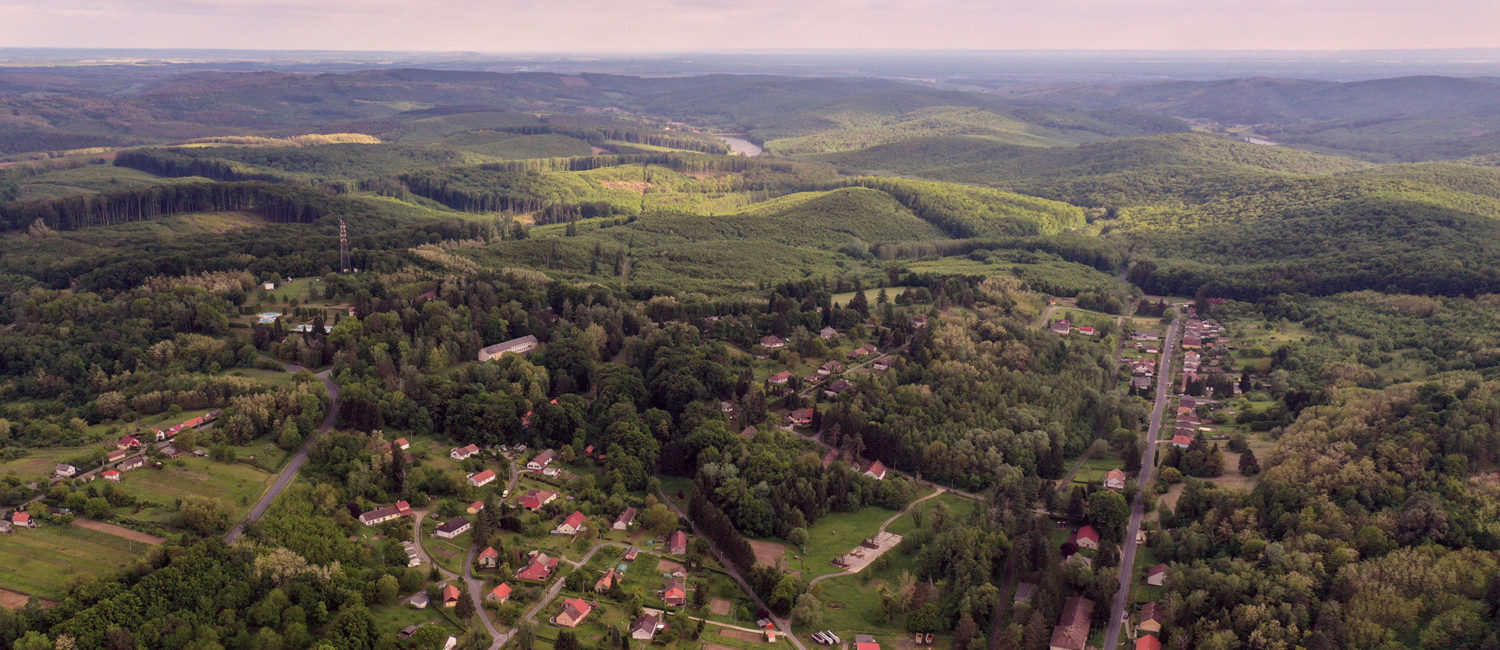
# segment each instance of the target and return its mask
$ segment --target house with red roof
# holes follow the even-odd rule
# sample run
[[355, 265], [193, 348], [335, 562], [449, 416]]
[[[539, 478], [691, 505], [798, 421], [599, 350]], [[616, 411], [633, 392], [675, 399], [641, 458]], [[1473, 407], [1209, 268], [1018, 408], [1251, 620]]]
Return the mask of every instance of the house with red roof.
[[477, 564], [482, 568], [494, 568], [498, 565], [499, 557], [498, 551], [492, 547], [487, 547], [477, 555]]
[[1097, 549], [1100, 537], [1098, 531], [1091, 525], [1085, 525], [1077, 530], [1069, 540], [1081, 549]]
[[494, 481], [498, 476], [491, 470], [487, 469], [477, 473], [469, 475], [468, 479], [472, 486], [476, 487], [482, 487]]
[[519, 503], [523, 507], [534, 511], [549, 503], [557, 498], [558, 492], [543, 490], [530, 490], [520, 498]]
[[1150, 633], [1137, 639], [1134, 646], [1136, 650], [1161, 650], [1162, 645], [1158, 638]]
[[1186, 449], [1191, 445], [1194, 439], [1192, 436], [1180, 433], [1173, 436], [1171, 443], [1180, 448]]
[[1084, 326], [1082, 327], [1078, 327], [1077, 330], [1079, 333], [1085, 336], [1095, 336], [1097, 333], [1094, 327]]
[[404, 438], [399, 438], [394, 441], [398, 448], [402, 450], [409, 450], [410, 446], [408, 439]]
[[784, 371], [772, 375], [768, 378], [769, 383], [777, 385], [786, 385], [794, 375], [789, 371]]
[[579, 511], [575, 511], [566, 517], [562, 523], [553, 531], [554, 534], [572, 536], [582, 531], [586, 522], [586, 516]]
[[474, 444], [470, 444], [465, 446], [452, 449], [450, 452], [450, 458], [460, 461], [468, 458], [480, 452], [480, 448]]
[[809, 408], [803, 408], [791, 411], [787, 417], [789, 423], [795, 426], [807, 426], [811, 425], [813, 417], [813, 409]]
[[120, 482], [122, 477], [121, 472], [112, 469], [101, 472], [101, 477], [106, 480], [117, 482]]
[[685, 586], [682, 580], [678, 579], [674, 579], [667, 584], [661, 593], [661, 597], [666, 605], [676, 607], [681, 607], [686, 605], [687, 597]]
[[1146, 584], [1154, 586], [1163, 586], [1168, 574], [1168, 569], [1167, 565], [1163, 563], [1150, 568], [1147, 572], [1146, 577]]
[[669, 554], [674, 555], [685, 555], [687, 550], [688, 538], [687, 534], [683, 530], [673, 531], [668, 540]]
[[760, 338], [760, 346], [769, 350], [776, 349], [782, 349], [785, 345], [785, 341], [777, 336], [771, 335]]
[[516, 574], [519, 579], [531, 581], [545, 581], [558, 564], [558, 558], [550, 558], [544, 554], [538, 553], [531, 558], [530, 562]]
[[467, 506], [466, 510], [468, 514], [476, 514], [485, 508], [486, 504], [481, 500], [477, 500], [472, 502]]
[[616, 570], [612, 568], [605, 573], [594, 585], [594, 591], [598, 593], [603, 593], [609, 591], [620, 576]]
[[506, 583], [502, 583], [490, 591], [486, 596], [486, 600], [503, 604], [507, 601], [512, 592], [512, 588]]
[[37, 528], [29, 513], [18, 510], [11, 514], [11, 521], [15, 527]]
[[460, 590], [455, 586], [451, 584], [445, 584], [442, 595], [444, 607], [455, 607], [461, 596]]
[[1113, 490], [1124, 490], [1127, 476], [1123, 470], [1116, 468], [1110, 470], [1106, 475], [1103, 484], [1105, 488]]
[[556, 451], [548, 449], [538, 454], [525, 464], [527, 469], [533, 471], [541, 471], [547, 468], [556, 458]]
[[131, 435], [126, 435], [119, 439], [117, 446], [118, 449], [132, 449], [141, 447], [142, 443], [135, 437]]
[[563, 610], [553, 621], [558, 625], [570, 628], [575, 627], [585, 619], [592, 610], [592, 605], [580, 598], [574, 598], [564, 602]]
[[869, 476], [878, 480], [882, 480], [886, 477], [887, 469], [878, 459], [866, 467], [863, 473], [864, 475]]

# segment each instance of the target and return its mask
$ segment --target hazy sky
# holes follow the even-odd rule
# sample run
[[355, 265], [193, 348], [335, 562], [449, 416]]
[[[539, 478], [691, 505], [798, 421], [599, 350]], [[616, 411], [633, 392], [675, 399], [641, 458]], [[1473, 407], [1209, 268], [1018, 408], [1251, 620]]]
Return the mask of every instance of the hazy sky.
[[0, 46], [398, 50], [509, 52], [564, 51], [631, 52], [779, 48], [1108, 49], [1366, 49], [1500, 47], [1500, 0], [399, 0], [0, 0]]

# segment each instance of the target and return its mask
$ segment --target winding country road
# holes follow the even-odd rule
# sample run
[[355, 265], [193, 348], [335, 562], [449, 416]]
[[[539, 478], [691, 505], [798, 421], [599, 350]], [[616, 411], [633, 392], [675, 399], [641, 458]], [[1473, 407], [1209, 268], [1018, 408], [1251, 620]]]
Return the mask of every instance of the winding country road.
[[1156, 402], [1149, 419], [1148, 438], [1137, 483], [1140, 489], [1135, 497], [1122, 551], [1117, 588], [1104, 638], [1103, 650], [1116, 650], [1123, 620], [1127, 615], [1129, 593], [1134, 574], [1133, 568], [1138, 546], [1137, 537], [1144, 514], [1144, 503], [1146, 491], [1151, 484], [1160, 429], [1167, 403], [1172, 392], [1171, 378], [1172, 358], [1182, 317], [1180, 311], [1168, 329], [1163, 344], [1162, 360], [1159, 366]]
[[[338, 415], [340, 389], [330, 378], [331, 369], [313, 375], [323, 383], [330, 401], [327, 413], [324, 420], [318, 429], [308, 437], [283, 469], [273, 484], [267, 490], [256, 504], [225, 536], [225, 543], [232, 544], [241, 536], [248, 525], [259, 519], [274, 500], [292, 481], [307, 459], [309, 450], [319, 436], [330, 430]], [[297, 373], [307, 369], [299, 365], [282, 362], [283, 369], [290, 373]]]

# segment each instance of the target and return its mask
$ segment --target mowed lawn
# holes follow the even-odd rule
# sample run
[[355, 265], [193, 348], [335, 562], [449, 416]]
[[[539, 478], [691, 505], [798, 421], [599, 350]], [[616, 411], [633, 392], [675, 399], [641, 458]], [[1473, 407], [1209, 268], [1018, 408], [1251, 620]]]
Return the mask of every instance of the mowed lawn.
[[63, 447], [27, 449], [26, 455], [20, 458], [0, 463], [0, 476], [14, 475], [26, 482], [50, 477], [57, 464], [74, 457], [85, 455], [99, 448], [96, 444], [83, 447]]
[[199, 495], [219, 499], [241, 511], [248, 509], [275, 475], [242, 463], [219, 463], [209, 459], [184, 455], [176, 461], [166, 461], [162, 470], [147, 468], [126, 472], [120, 485], [125, 492], [141, 500], [169, 508], [175, 508], [176, 500], [189, 495]]
[[867, 507], [850, 513], [833, 513], [826, 515], [808, 528], [808, 542], [802, 560], [789, 559], [788, 568], [792, 570], [802, 568], [804, 577], [809, 578], [824, 574], [841, 572], [839, 568], [830, 563], [833, 559], [853, 549], [865, 539], [877, 534], [881, 524], [896, 512], [876, 507]]
[[148, 545], [105, 533], [74, 526], [44, 525], [35, 530], [20, 530], [10, 535], [0, 536], [0, 587], [55, 600], [61, 599], [67, 586], [77, 580], [101, 576], [127, 567], [148, 550]]

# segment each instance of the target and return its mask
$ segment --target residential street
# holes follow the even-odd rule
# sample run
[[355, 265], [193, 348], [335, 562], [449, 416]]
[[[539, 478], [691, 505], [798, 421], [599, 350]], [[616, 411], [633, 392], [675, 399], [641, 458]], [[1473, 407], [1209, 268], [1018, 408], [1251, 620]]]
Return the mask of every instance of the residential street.
[[1167, 403], [1174, 391], [1171, 381], [1172, 355], [1178, 343], [1178, 333], [1182, 318], [1180, 312], [1168, 329], [1164, 338], [1162, 356], [1158, 373], [1157, 396], [1149, 420], [1147, 445], [1142, 457], [1142, 468], [1137, 478], [1137, 483], [1140, 488], [1132, 505], [1131, 517], [1125, 533], [1119, 570], [1118, 589], [1115, 596], [1104, 638], [1103, 650], [1116, 650], [1123, 620], [1127, 616], [1128, 596], [1134, 574], [1133, 567], [1138, 546], [1136, 537], [1140, 529], [1144, 513], [1144, 496], [1153, 479], [1158, 438]]

